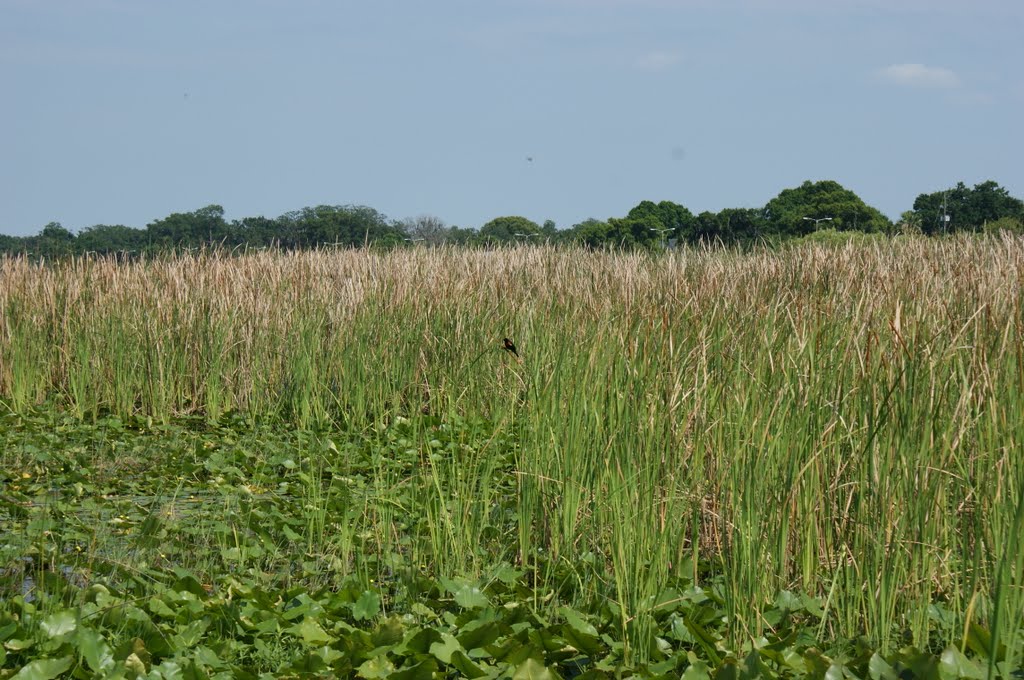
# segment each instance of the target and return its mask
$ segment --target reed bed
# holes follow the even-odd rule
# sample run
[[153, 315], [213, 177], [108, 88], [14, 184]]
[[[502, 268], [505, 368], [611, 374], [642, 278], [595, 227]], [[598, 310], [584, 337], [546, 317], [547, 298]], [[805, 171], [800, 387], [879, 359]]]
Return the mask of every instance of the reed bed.
[[[943, 240], [907, 239], [837, 247], [811, 246], [750, 252], [687, 250], [658, 255], [528, 247], [507, 250], [425, 249], [255, 253], [237, 257], [217, 252], [128, 263], [100, 258], [45, 264], [14, 257], [0, 260], [0, 400], [15, 413], [54, 403], [86, 420], [108, 413], [165, 420], [196, 415], [215, 421], [228, 413], [311, 428], [367, 432], [400, 418], [479, 418], [516, 445], [512, 471], [495, 466], [485, 445], [427, 471], [430, 544], [417, 557], [444, 573], [482, 573], [488, 557], [479, 551], [498, 531], [515, 561], [543, 572], [568, 563], [586, 586], [576, 597], [611, 599], [631, 640], [647, 641], [658, 596], [671, 578], [724, 574], [723, 597], [737, 641], [758, 639], [772, 625], [761, 613], [783, 590], [817, 597], [823, 608], [821, 637], [865, 637], [884, 649], [903, 640], [964, 639], [975, 625], [992, 632], [991, 649], [1005, 645], [1011, 666], [1024, 636], [1024, 317], [1024, 240], [964, 238]], [[514, 535], [493, 512], [498, 475], [516, 476]], [[398, 544], [397, 516], [377, 517], [379, 542]], [[503, 336], [515, 339], [521, 360], [500, 350]], [[937, 602], [951, 618], [935, 616]]]

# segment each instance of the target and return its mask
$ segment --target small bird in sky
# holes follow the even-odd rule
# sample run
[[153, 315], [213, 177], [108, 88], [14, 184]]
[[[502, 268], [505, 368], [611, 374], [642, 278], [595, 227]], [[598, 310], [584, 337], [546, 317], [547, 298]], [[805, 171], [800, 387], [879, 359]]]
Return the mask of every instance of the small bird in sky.
[[518, 358], [519, 356], [516, 349], [515, 345], [511, 339], [507, 338], [503, 338], [503, 348]]
[[527, 156], [526, 159], [529, 162], [533, 162], [533, 160], [534, 160], [532, 156]]

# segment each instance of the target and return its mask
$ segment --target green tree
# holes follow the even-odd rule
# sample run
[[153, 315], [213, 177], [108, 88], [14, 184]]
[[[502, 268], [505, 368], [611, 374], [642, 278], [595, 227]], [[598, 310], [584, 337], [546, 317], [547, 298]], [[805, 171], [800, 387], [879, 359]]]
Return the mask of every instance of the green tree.
[[88, 227], [79, 232], [76, 238], [78, 252], [83, 253], [94, 253], [103, 254], [137, 252], [144, 250], [147, 242], [147, 231], [121, 225], [100, 225]]
[[364, 206], [336, 206], [320, 205], [285, 214], [278, 220], [281, 224], [281, 245], [286, 248], [313, 248], [326, 245], [335, 245], [345, 247], [357, 247], [368, 244], [396, 245], [402, 243], [405, 236], [400, 225], [392, 224], [385, 216], [374, 209]]
[[21, 237], [5, 235], [0, 235], [0, 253], [7, 253], [14, 254], [31, 252], [37, 236], [25, 236]]
[[720, 231], [719, 237], [726, 243], [749, 242], [763, 237], [768, 231], [763, 209], [741, 208], [727, 208], [718, 213], [717, 220]]
[[579, 244], [589, 248], [600, 248], [606, 245], [609, 241], [610, 226], [608, 222], [599, 220], [593, 218], [589, 218], [570, 228], [566, 236], [566, 240], [570, 242]]
[[692, 213], [685, 207], [670, 201], [662, 201], [657, 204], [646, 199], [630, 210], [625, 219], [639, 221], [640, 225], [631, 225], [629, 232], [635, 235], [639, 234], [633, 226], [649, 229], [653, 239], [639, 239], [639, 243], [650, 244], [666, 242], [671, 239], [679, 239], [690, 242], [694, 241], [694, 230], [696, 221]]
[[188, 248], [227, 242], [230, 236], [230, 231], [224, 217], [224, 208], [218, 205], [210, 205], [190, 213], [175, 213], [151, 223], [146, 226], [149, 247], [166, 248]]
[[[951, 188], [927, 194], [921, 194], [914, 200], [913, 211], [917, 216], [923, 231], [929, 235], [949, 231], [974, 231], [982, 229], [986, 223], [1008, 217], [1020, 220], [1024, 219], [1024, 202], [1010, 195], [1008, 191], [993, 181], [989, 180], [969, 188], [962, 182]], [[949, 216], [948, 222], [943, 216]]]
[[482, 226], [479, 231], [480, 236], [486, 243], [497, 242], [517, 242], [527, 239], [540, 237], [541, 227], [534, 222], [522, 216], [505, 216], [493, 219]]
[[797, 236], [807, 234], [819, 228], [833, 228], [839, 231], [854, 230], [866, 232], [886, 231], [890, 226], [890, 222], [880, 211], [866, 204], [853, 192], [834, 181], [826, 180], [816, 182], [806, 181], [799, 187], [784, 190], [767, 204], [764, 209], [765, 223], [770, 233], [786, 236]]
[[922, 233], [922, 224], [921, 215], [912, 210], [901, 212], [898, 229], [901, 233], [909, 235]]
[[252, 248], [267, 247], [279, 243], [283, 233], [283, 227], [279, 220], [262, 216], [255, 216], [233, 221], [230, 226], [231, 240], [235, 245], [242, 245]]
[[49, 222], [42, 230], [36, 239], [36, 250], [38, 255], [46, 257], [62, 257], [73, 253], [75, 249], [75, 238], [74, 234], [57, 222]]

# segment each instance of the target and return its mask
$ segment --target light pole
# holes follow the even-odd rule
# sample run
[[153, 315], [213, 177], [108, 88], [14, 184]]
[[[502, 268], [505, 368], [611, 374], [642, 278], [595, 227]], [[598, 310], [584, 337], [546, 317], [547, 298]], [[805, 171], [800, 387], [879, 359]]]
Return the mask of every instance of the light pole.
[[805, 221], [811, 221], [815, 223], [815, 231], [818, 227], [818, 223], [825, 221], [831, 221], [834, 219], [831, 217], [817, 218], [817, 219], [805, 216], [805, 217], [801, 218]]
[[[660, 229], [653, 228], [649, 228], [650, 231], [659, 233], [664, 234], [674, 230], [670, 228]], [[667, 237], [662, 236], [663, 247], [667, 247]]]
[[540, 235], [536, 233], [514, 233], [514, 236], [521, 237], [525, 239], [532, 237], [535, 237]]

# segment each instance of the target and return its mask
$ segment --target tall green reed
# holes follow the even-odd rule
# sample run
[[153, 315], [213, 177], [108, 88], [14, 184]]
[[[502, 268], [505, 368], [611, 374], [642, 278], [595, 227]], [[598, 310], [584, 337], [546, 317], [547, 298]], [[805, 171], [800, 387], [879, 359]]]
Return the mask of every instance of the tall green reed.
[[[402, 545], [401, 506], [376, 506], [356, 518], [387, 549], [448, 574], [481, 574], [490, 555], [507, 560], [501, 541], [513, 542], [516, 560], [543, 581], [570, 571], [578, 582], [567, 597], [610, 605], [630, 637], [630, 655], [647, 656], [657, 595], [672, 578], [708, 579], [700, 564], [719, 565], [736, 643], [770, 627], [762, 615], [780, 589], [799, 589], [823, 600], [822, 634], [867, 637], [886, 647], [910, 637], [923, 646], [938, 632], [927, 608], [934, 602], [949, 609], [957, 627], [985, 626], [1017, 656], [1020, 567], [1010, 550], [1020, 503], [1020, 429], [1022, 420], [1021, 283], [1024, 279], [1024, 244], [1018, 239], [901, 240], [882, 245], [812, 246], [778, 252], [681, 251], [660, 257], [538, 248], [486, 251], [447, 249], [374, 252], [261, 253], [232, 259], [219, 252], [130, 264], [101, 259], [42, 267], [17, 258], [0, 260], [0, 400], [19, 413], [50, 399], [85, 417], [100, 412], [164, 418], [200, 413], [213, 420], [230, 411], [317, 428], [346, 428], [366, 433], [401, 416], [413, 423], [409, 441], [425, 455], [410, 500], [427, 511], [427, 541]], [[455, 418], [486, 423], [491, 436], [441, 436], [429, 430]], [[516, 486], [514, 526], [490, 513], [511, 477]], [[507, 334], [521, 347], [521, 362], [503, 353], [498, 343]], [[381, 494], [405, 482], [382, 465]], [[489, 442], [513, 441], [511, 464]]]

